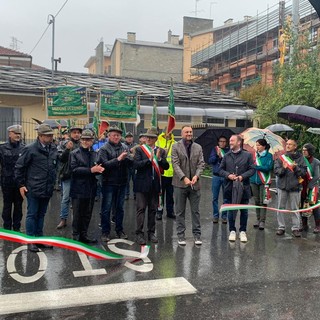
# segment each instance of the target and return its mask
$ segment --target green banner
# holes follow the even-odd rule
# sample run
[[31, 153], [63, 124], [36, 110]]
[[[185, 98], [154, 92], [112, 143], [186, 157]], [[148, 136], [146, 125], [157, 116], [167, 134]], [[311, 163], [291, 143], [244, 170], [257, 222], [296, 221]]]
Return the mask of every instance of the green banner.
[[67, 86], [62, 87], [46, 88], [46, 106], [48, 119], [71, 118], [88, 118], [87, 103], [87, 92], [85, 87]]
[[137, 118], [137, 91], [126, 91], [118, 90], [114, 91], [108, 90], [101, 90], [100, 99], [100, 120], [111, 120], [126, 121], [130, 121], [134, 122]]

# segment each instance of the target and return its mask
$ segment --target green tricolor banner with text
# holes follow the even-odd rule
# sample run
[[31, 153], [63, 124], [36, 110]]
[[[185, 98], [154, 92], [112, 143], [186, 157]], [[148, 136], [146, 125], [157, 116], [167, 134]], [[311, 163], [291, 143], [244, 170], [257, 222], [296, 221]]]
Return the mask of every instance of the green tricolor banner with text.
[[87, 100], [87, 91], [85, 87], [67, 86], [61, 87], [54, 87], [46, 89], [46, 97], [45, 99], [46, 103], [47, 117], [48, 119], [71, 118], [79, 118], [83, 119], [88, 117]]
[[100, 97], [100, 120], [110, 120], [121, 121], [132, 122], [136, 121], [137, 117], [137, 91], [107, 90], [101, 90]]

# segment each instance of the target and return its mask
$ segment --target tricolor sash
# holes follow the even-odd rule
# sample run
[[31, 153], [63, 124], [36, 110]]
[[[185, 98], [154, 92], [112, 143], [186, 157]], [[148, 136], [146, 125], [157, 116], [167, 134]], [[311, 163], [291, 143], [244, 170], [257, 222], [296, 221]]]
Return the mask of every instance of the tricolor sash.
[[222, 159], [225, 155], [225, 151], [221, 148], [218, 146], [215, 147], [217, 154], [218, 154], [220, 150], [221, 155]]
[[[258, 174], [263, 184], [270, 184], [271, 182], [271, 172], [265, 173], [259, 170], [257, 170], [257, 174]], [[256, 164], [258, 165], [256, 166], [262, 166], [261, 160], [260, 158], [256, 156], [256, 153], [255, 155], [255, 159], [254, 159]]]
[[[154, 154], [154, 155], [151, 162], [152, 162], [152, 165], [159, 178], [160, 182], [161, 180], [161, 173], [156, 154]], [[151, 153], [152, 151], [151, 147], [145, 144], [140, 146], [142, 150], [150, 160], [151, 157]]]
[[307, 170], [306, 177], [308, 181], [312, 180], [313, 176], [313, 172], [312, 167], [309, 161], [305, 156], [304, 158], [305, 162], [307, 166]]
[[279, 157], [282, 162], [282, 163], [286, 163], [289, 170], [292, 171], [293, 171], [293, 167], [294, 161], [292, 161], [292, 159], [286, 155], [284, 154]]
[[[152, 160], [152, 165], [154, 169], [158, 176], [160, 185], [160, 189], [158, 203], [158, 210], [162, 211], [163, 207], [161, 193], [162, 188], [161, 187], [161, 173], [156, 154], [154, 154]], [[142, 150], [149, 159], [151, 158], [151, 154], [152, 150], [151, 147], [145, 144], [141, 145], [141, 147]]]

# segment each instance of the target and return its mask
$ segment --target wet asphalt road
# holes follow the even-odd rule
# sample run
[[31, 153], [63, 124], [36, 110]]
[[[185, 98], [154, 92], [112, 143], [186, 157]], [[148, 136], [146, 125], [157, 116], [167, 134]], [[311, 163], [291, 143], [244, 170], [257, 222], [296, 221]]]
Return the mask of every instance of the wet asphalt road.
[[[158, 245], [151, 244], [149, 255], [144, 261], [134, 258], [110, 261], [88, 258], [75, 252], [59, 248], [43, 251], [40, 256], [22, 249], [21, 244], [0, 240], [0, 319], [194, 319], [318, 319], [320, 312], [319, 300], [320, 272], [319, 264], [320, 236], [312, 234], [313, 220], [309, 221], [312, 228], [299, 239], [293, 239], [290, 234], [290, 224], [288, 216], [287, 233], [282, 237], [276, 236], [276, 218], [274, 213], [269, 211], [265, 231], [260, 231], [251, 227], [256, 218], [253, 212], [249, 212], [248, 235], [248, 243], [228, 243], [228, 226], [220, 224], [212, 224], [211, 179], [202, 179], [201, 217], [203, 246], [194, 246], [189, 213], [187, 221], [187, 245], [183, 247], [178, 246], [174, 220], [165, 218], [157, 223]], [[55, 229], [59, 219], [60, 194], [55, 191], [46, 218], [45, 235], [71, 237], [71, 225], [61, 231]], [[124, 226], [130, 240], [134, 242], [135, 210], [135, 200], [129, 199], [125, 204], [125, 217]], [[114, 245], [104, 246], [107, 251], [128, 250], [136, 257], [141, 248], [135, 243], [123, 241]], [[90, 227], [90, 236], [99, 237], [99, 210], [100, 202], [96, 202], [93, 218]], [[13, 253], [17, 248], [21, 248], [21, 252]], [[90, 300], [96, 294], [96, 300]], [[8, 305], [17, 307], [9, 309]], [[102, 248], [101, 241], [97, 246]]]

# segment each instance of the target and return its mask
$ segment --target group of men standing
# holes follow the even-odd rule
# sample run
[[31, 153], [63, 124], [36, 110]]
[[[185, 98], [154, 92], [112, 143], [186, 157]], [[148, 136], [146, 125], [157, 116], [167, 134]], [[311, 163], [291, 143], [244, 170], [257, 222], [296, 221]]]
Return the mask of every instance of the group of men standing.
[[[253, 194], [255, 205], [260, 207], [256, 209], [257, 221], [253, 226], [264, 231], [266, 215], [266, 208], [268, 201], [268, 194], [271, 181], [271, 171], [273, 171], [276, 178], [276, 183], [278, 199], [277, 204], [279, 210], [277, 214], [278, 227], [276, 234], [280, 236], [285, 234], [285, 214], [281, 209], [294, 211], [302, 208], [305, 202], [313, 204], [318, 202], [319, 160], [314, 158], [315, 148], [309, 142], [302, 147], [302, 153], [298, 151], [298, 146], [296, 140], [290, 139], [286, 142], [286, 152], [276, 159], [273, 166], [272, 156], [268, 151], [270, 147], [265, 139], [258, 139], [256, 143], [256, 153], [254, 157], [242, 147], [242, 138], [238, 135], [232, 135], [229, 140], [229, 147], [227, 147], [228, 138], [221, 136], [218, 141], [218, 146], [213, 149], [210, 155], [209, 162], [213, 168], [212, 190], [213, 194], [213, 223], [219, 223], [219, 207], [218, 202], [220, 189], [222, 188], [224, 204], [247, 204]], [[306, 214], [290, 212], [292, 224], [291, 230], [293, 237], [301, 237], [301, 231], [309, 229]], [[247, 242], [247, 231], [248, 209], [240, 209], [240, 220], [239, 237], [241, 242]], [[237, 237], [235, 224], [238, 208], [234, 210], [227, 211], [229, 227], [229, 241], [235, 241]], [[308, 213], [313, 213], [315, 221], [314, 233], [320, 233], [320, 212], [318, 207]], [[227, 223], [226, 210], [221, 216], [223, 225]]]
[[[181, 131], [181, 140], [176, 142], [172, 134], [164, 132], [159, 136], [155, 127], [140, 136], [141, 142], [138, 146], [131, 141], [122, 142], [122, 130], [115, 126], [109, 128], [106, 140], [96, 152], [92, 147], [95, 139], [92, 130], [70, 127], [70, 138], [60, 144], [58, 148], [53, 142], [53, 129], [44, 123], [37, 128], [38, 137], [34, 143], [24, 146], [21, 141], [22, 128], [18, 125], [10, 126], [8, 130], [8, 141], [0, 146], [1, 182], [4, 202], [2, 215], [4, 228], [20, 231], [23, 199], [27, 197], [26, 233], [30, 236], [42, 236], [45, 214], [56, 181], [57, 163], [60, 162], [59, 176], [62, 184], [62, 191], [60, 219], [57, 229], [63, 229], [67, 224], [71, 198], [73, 210], [72, 232], [73, 239], [88, 243], [98, 242], [88, 236], [88, 229], [97, 192], [97, 177], [101, 176], [101, 225], [102, 233], [101, 240], [107, 242], [111, 239], [111, 220], [114, 216], [116, 237], [125, 239], [129, 238], [123, 229], [124, 203], [129, 193], [128, 182], [134, 171], [133, 189], [136, 202], [136, 242], [142, 246], [148, 240], [157, 244], [156, 227], [156, 219], [161, 220], [165, 205], [168, 218], [175, 218], [179, 245], [186, 245], [185, 228], [186, 201], [190, 202], [194, 242], [198, 245], [202, 244], [199, 206], [200, 202], [200, 176], [204, 167], [204, 160], [201, 146], [193, 141], [192, 126], [184, 126]], [[255, 226], [263, 231], [266, 218], [264, 196], [270, 182], [270, 175], [272, 168], [276, 177], [279, 209], [297, 210], [301, 204], [312, 197], [317, 203], [319, 172], [319, 161], [314, 156], [314, 147], [310, 144], [303, 145], [303, 156], [297, 149], [297, 142], [291, 139], [286, 142], [286, 153], [276, 160], [274, 164], [265, 139], [259, 139], [256, 143], [257, 151], [255, 157], [242, 148], [242, 138], [237, 135], [232, 135], [229, 140], [223, 136], [219, 137], [218, 144], [211, 152], [209, 162], [213, 167], [212, 189], [213, 195], [213, 223], [219, 223], [219, 191], [222, 186], [224, 203], [248, 204], [253, 191], [255, 204], [259, 206]], [[222, 224], [229, 224], [229, 241], [235, 241], [237, 237], [236, 220], [237, 210], [230, 210], [221, 214]], [[292, 236], [301, 237], [301, 230], [308, 227], [306, 218], [297, 213], [292, 213]], [[239, 237], [242, 242], [247, 242], [248, 209], [240, 209], [240, 220]], [[286, 232], [284, 214], [279, 210], [277, 214], [278, 226], [277, 235], [282, 235]], [[317, 207], [313, 212], [315, 219], [315, 233], [320, 232], [320, 213]], [[50, 246], [29, 244], [29, 250], [35, 252], [41, 247]], [[147, 239], [144, 234], [147, 228]]]
[[[196, 244], [201, 244], [201, 233], [199, 207], [200, 195], [199, 179], [204, 166], [202, 150], [200, 146], [192, 141], [192, 129], [189, 125], [182, 129], [182, 138], [177, 144], [171, 132], [159, 135], [154, 127], [141, 135], [142, 144], [136, 145], [131, 141], [121, 142], [122, 130], [115, 126], [109, 128], [107, 139], [97, 152], [92, 149], [95, 138], [92, 131], [78, 127], [71, 127], [69, 132], [70, 136], [57, 146], [53, 140], [54, 132], [48, 124], [40, 124], [37, 129], [37, 139], [31, 144], [24, 146], [21, 141], [22, 126], [15, 125], [8, 128], [9, 141], [0, 146], [1, 176], [1, 183], [4, 200], [3, 216], [4, 228], [20, 231], [23, 199], [27, 198], [26, 231], [27, 235], [36, 237], [43, 236], [44, 219], [56, 181], [56, 173], [58, 172], [62, 190], [60, 220], [57, 229], [65, 228], [69, 217], [70, 199], [72, 200], [72, 238], [90, 244], [98, 241], [88, 236], [88, 229], [97, 192], [97, 177], [102, 176], [101, 226], [102, 232], [101, 241], [111, 240], [111, 216], [115, 217], [115, 229], [117, 237], [126, 239], [128, 237], [123, 228], [124, 202], [128, 194], [128, 183], [130, 172], [134, 171], [134, 193], [136, 200], [136, 240], [141, 246], [146, 243], [144, 231], [146, 218], [146, 225], [148, 240], [154, 243], [158, 242], [156, 234], [156, 219], [162, 219], [163, 207], [166, 207], [167, 217], [175, 219], [177, 214], [177, 232], [180, 244], [185, 246], [185, 215], [186, 199], [190, 200], [192, 215], [192, 230]], [[41, 248], [51, 248], [51, 246], [39, 244], [28, 244], [29, 251], [36, 252]]]

